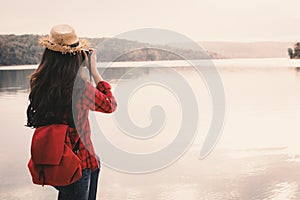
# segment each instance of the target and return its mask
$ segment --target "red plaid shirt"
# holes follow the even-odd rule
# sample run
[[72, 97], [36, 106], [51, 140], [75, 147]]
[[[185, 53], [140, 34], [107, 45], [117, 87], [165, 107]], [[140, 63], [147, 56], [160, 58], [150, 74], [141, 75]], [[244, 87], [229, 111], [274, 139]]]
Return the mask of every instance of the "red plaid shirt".
[[89, 121], [88, 117], [89, 113], [89, 110], [101, 112], [106, 113], [111, 113], [116, 110], [117, 105], [116, 101], [112, 93], [110, 84], [104, 81], [101, 81], [97, 84], [97, 88], [93, 87], [91, 83], [87, 83], [86, 88], [82, 95], [79, 99], [76, 105], [78, 114], [78, 118], [76, 124], [76, 129], [71, 127], [68, 128], [68, 132], [69, 138], [67, 138], [67, 142], [73, 149], [80, 136], [79, 150], [77, 154], [81, 161], [82, 169], [91, 168], [89, 169], [94, 170], [100, 167], [98, 164], [98, 160], [95, 153], [91, 139], [91, 134]]

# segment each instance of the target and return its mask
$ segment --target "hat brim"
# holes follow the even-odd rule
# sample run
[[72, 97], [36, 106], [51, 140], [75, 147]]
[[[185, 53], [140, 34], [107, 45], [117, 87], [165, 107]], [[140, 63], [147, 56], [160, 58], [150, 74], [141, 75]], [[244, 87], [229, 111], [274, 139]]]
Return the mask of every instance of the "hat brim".
[[39, 45], [43, 46], [53, 51], [55, 51], [60, 52], [64, 54], [68, 53], [75, 54], [90, 47], [90, 43], [85, 39], [79, 39], [79, 42], [77, 46], [76, 47], [72, 47], [68, 45], [63, 45], [57, 44], [50, 42], [49, 38], [47, 37], [42, 37], [39, 41]]

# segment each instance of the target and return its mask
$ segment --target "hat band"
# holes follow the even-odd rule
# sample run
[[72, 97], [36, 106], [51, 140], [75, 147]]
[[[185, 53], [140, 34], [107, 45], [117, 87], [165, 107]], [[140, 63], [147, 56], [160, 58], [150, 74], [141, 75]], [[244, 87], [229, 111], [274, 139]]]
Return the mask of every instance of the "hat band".
[[[70, 45], [64, 44], [61, 46], [68, 46], [72, 48], [74, 48], [78, 46], [79, 46], [80, 42], [79, 44], [79, 41]], [[56, 44], [50, 41], [49, 42], [53, 45], [54, 45]]]
[[67, 46], [69, 46], [73, 48], [78, 46], [79, 45], [79, 41], [73, 44]]

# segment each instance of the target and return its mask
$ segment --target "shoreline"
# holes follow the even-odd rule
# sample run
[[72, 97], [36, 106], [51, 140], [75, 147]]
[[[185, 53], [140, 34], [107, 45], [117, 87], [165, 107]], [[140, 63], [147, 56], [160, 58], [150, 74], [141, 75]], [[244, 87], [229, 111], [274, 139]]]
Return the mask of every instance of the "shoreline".
[[[213, 66], [220, 67], [289, 67], [296, 68], [300, 67], [300, 59], [278, 58], [234, 58], [232, 59], [212, 59], [190, 60], [174, 60], [152, 61], [136, 61], [114, 62], [101, 62], [97, 63], [98, 68], [119, 68], [142, 67], [151, 68], [164, 67], [190, 67], [194, 66], [205, 67], [209, 67]], [[0, 70], [32, 70], [37, 68], [38, 64], [31, 65], [20, 65], [4, 66], [0, 66]]]

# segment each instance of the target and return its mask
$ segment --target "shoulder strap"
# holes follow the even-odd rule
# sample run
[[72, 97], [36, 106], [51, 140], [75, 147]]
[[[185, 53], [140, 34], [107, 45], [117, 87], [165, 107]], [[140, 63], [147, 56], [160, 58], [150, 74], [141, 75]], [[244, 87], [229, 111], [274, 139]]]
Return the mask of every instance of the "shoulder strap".
[[80, 137], [72, 150], [75, 154], [77, 154], [79, 150], [80, 139]]

